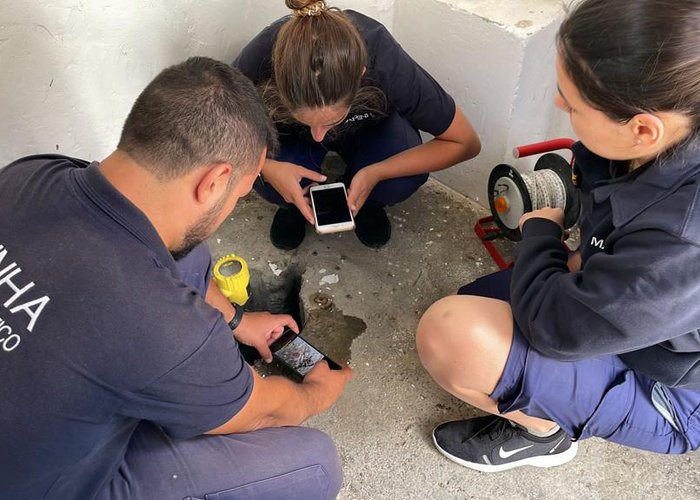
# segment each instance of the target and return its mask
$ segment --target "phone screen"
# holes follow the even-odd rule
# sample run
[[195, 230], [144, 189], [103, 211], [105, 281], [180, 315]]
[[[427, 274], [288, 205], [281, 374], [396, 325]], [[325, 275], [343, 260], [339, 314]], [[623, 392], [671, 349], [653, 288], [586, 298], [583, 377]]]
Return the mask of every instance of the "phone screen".
[[322, 353], [317, 350], [298, 335], [294, 335], [293, 339], [274, 353], [280, 360], [302, 376], [304, 376], [320, 361], [325, 357]]
[[351, 215], [347, 205], [347, 201], [343, 187], [334, 188], [311, 191], [316, 218], [318, 226], [337, 224], [351, 221]]

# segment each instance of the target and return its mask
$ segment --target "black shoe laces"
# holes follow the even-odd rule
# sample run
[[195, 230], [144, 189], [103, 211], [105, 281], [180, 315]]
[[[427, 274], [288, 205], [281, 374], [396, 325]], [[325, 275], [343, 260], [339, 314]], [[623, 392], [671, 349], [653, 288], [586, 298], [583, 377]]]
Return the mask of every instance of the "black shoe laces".
[[509, 440], [515, 432], [515, 426], [508, 420], [504, 418], [496, 418], [490, 423], [489, 423], [480, 429], [475, 433], [466, 437], [462, 441], [462, 443], [488, 433], [490, 441], [500, 440], [501, 436], [505, 436], [505, 440]]

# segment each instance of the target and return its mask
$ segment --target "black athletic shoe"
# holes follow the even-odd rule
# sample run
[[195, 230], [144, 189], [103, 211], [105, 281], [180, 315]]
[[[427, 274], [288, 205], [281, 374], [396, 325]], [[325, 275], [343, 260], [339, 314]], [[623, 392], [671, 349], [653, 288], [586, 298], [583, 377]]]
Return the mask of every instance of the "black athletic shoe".
[[304, 239], [306, 231], [306, 220], [298, 209], [294, 206], [288, 207], [280, 207], [274, 216], [270, 231], [270, 238], [273, 245], [278, 248], [285, 250], [291, 250], [296, 248], [301, 244]]
[[564, 464], [575, 457], [578, 443], [572, 441], [562, 429], [548, 437], [537, 437], [527, 432], [524, 428], [498, 416], [486, 416], [466, 420], [447, 422], [436, 427], [433, 432], [433, 440], [439, 451], [448, 458], [463, 466], [484, 472], [497, 472], [525, 465], [540, 467], [550, 467]]
[[374, 248], [378, 248], [386, 244], [389, 240], [391, 236], [391, 224], [383, 207], [370, 203], [365, 203], [356, 216], [355, 221], [356, 226], [355, 231], [358, 238], [364, 245]]

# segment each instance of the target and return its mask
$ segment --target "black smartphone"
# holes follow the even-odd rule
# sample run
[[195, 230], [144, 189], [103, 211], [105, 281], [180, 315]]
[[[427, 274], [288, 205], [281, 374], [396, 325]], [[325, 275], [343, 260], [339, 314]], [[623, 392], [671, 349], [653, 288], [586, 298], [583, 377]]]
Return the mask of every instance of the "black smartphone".
[[303, 378], [319, 361], [325, 360], [331, 369], [340, 370], [340, 366], [290, 329], [286, 329], [282, 335], [270, 345], [270, 349], [277, 360], [285, 366]]

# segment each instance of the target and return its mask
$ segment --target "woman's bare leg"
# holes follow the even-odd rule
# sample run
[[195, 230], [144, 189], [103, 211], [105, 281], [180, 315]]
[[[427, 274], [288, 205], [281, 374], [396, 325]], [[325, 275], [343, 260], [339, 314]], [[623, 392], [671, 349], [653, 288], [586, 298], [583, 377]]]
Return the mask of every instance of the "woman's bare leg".
[[[513, 321], [510, 305], [506, 302], [490, 298], [476, 296], [456, 295], [444, 298], [436, 302], [425, 312], [418, 325], [416, 342], [419, 356], [424, 367], [441, 387], [456, 397], [486, 412], [499, 415], [496, 403], [489, 396], [495, 388], [505, 367], [513, 338]], [[502, 416], [533, 431], [545, 432], [557, 425], [550, 421], [526, 415], [519, 411], [502, 414]]]

